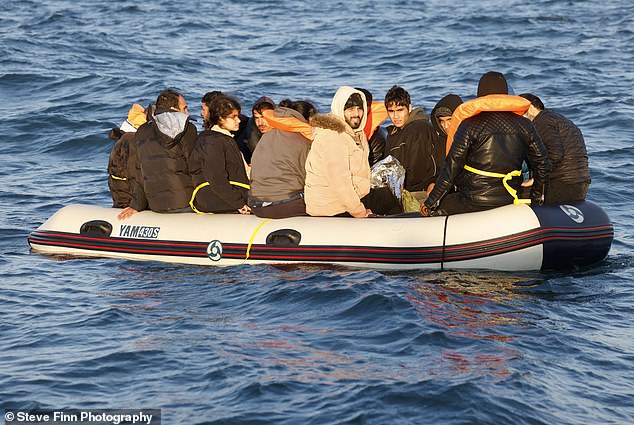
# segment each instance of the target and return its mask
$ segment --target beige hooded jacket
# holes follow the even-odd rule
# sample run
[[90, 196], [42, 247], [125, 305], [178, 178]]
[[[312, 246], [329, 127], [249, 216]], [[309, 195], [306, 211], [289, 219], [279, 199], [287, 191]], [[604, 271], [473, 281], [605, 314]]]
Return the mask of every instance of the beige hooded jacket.
[[344, 116], [344, 106], [353, 93], [359, 93], [365, 106], [365, 97], [363, 93], [348, 86], [342, 86], [336, 91], [331, 106], [331, 112], [326, 115], [317, 115], [310, 120], [315, 130], [315, 136], [306, 164], [305, 198], [307, 214], [314, 216], [332, 216], [346, 212], [355, 217], [365, 217], [366, 209], [361, 200], [370, 191], [370, 169], [368, 161], [369, 149], [363, 129], [366, 122], [366, 110], [358, 129], [354, 130], [346, 123]]

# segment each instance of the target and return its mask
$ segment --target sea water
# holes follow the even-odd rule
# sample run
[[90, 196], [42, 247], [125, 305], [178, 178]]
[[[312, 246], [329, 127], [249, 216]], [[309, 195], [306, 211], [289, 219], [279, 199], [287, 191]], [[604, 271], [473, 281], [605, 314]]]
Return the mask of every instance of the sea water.
[[[634, 9], [629, 1], [397, 1], [393, 2], [349, 1], [157, 1], [24, 0], [3, 2], [0, 11], [0, 239], [0, 408], [8, 411], [80, 409], [161, 409], [163, 424], [628, 424], [634, 423], [634, 296], [632, 188], [634, 184]], [[26, 236], [62, 206], [79, 203], [109, 206], [106, 165], [112, 144], [107, 131], [120, 125], [132, 103], [150, 104], [166, 86], [181, 90], [196, 117], [203, 93], [219, 89], [238, 97], [246, 114], [257, 97], [308, 99], [326, 113], [338, 85], [368, 88], [379, 101], [394, 83], [409, 90], [414, 105], [428, 111], [448, 92], [473, 99], [480, 75], [491, 70], [504, 72], [515, 93], [531, 92], [578, 124], [586, 139], [593, 182], [588, 197], [607, 211], [615, 227], [615, 240], [608, 258], [594, 268], [567, 273], [385, 272], [312, 265], [214, 268], [106, 259], [57, 259], [30, 253]]]

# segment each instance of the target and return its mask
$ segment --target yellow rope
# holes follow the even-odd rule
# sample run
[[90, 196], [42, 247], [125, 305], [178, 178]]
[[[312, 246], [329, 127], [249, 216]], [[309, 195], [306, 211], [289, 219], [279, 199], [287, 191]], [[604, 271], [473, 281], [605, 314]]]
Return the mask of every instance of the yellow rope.
[[514, 199], [513, 205], [528, 204], [532, 203], [530, 199], [519, 199], [517, 195], [517, 191], [509, 185], [508, 181], [514, 177], [519, 176], [523, 173], [519, 170], [515, 170], [505, 174], [498, 173], [480, 170], [469, 166], [465, 164], [464, 169], [473, 173], [489, 177], [498, 178], [502, 178], [502, 183], [505, 188]]
[[192, 194], [189, 204], [192, 210], [198, 214], [214, 214], [210, 212], [204, 212], [200, 211], [195, 207], [194, 202], [195, 197], [199, 190], [209, 185], [209, 182], [203, 182], [195, 188]]
[[250, 254], [250, 250], [255, 237], [258, 232], [263, 226], [265, 224], [272, 220], [270, 218], [263, 221], [257, 226], [252, 235], [249, 241], [246, 252], [245, 257], [243, 264], [248, 260]]
[[115, 175], [112, 174], [110, 175], [113, 179], [118, 180], [126, 181], [128, 179], [124, 177], [119, 177]]

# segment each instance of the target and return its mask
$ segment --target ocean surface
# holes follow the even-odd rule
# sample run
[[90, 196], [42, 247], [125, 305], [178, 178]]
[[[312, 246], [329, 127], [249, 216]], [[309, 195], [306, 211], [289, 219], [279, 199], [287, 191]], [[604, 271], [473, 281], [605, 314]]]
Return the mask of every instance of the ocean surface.
[[[634, 8], [630, 0], [578, 1], [328, 1], [164, 1], [21, 0], [1, 2], [0, 29], [0, 410], [161, 409], [163, 424], [634, 424], [634, 263], [633, 259], [634, 115]], [[325, 113], [338, 85], [365, 86], [379, 100], [394, 83], [407, 88], [415, 105], [429, 110], [447, 92], [473, 99], [480, 75], [492, 69], [505, 73], [516, 94], [529, 91], [574, 121], [585, 133], [593, 181], [588, 198], [605, 208], [615, 227], [615, 240], [607, 260], [590, 269], [567, 273], [383, 272], [322, 266], [248, 266], [216, 268], [106, 259], [55, 259], [30, 252], [26, 236], [62, 206], [77, 203], [110, 206], [106, 168], [112, 144], [107, 131], [123, 122], [131, 103], [150, 104], [162, 88], [173, 87], [183, 92], [193, 114], [199, 114], [201, 96], [212, 89], [233, 93], [248, 112], [257, 97], [310, 99]]]

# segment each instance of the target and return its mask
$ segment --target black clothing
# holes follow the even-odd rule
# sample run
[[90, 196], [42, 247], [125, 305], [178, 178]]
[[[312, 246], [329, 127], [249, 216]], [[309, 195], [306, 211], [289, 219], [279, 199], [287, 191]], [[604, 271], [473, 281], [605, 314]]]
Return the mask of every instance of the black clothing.
[[236, 212], [247, 203], [249, 189], [229, 182], [239, 183], [245, 185], [249, 184], [242, 155], [232, 136], [217, 131], [207, 129], [199, 137], [195, 147], [188, 160], [194, 184], [196, 187], [208, 181], [207, 186], [201, 188], [197, 193], [194, 202], [195, 208], [202, 212]]
[[[550, 168], [546, 150], [533, 125], [529, 120], [512, 112], [483, 112], [463, 121], [457, 130], [450, 151], [434, 188], [425, 201], [425, 205], [436, 215], [445, 215], [465, 212], [463, 205], [471, 205], [470, 211], [484, 210], [512, 203], [513, 199], [502, 183], [502, 178], [484, 176], [465, 170], [463, 166], [468, 165], [478, 170], [504, 174], [522, 169], [522, 162], [526, 161], [534, 173], [535, 182], [531, 192], [531, 200], [540, 204], [547, 175]], [[521, 183], [521, 176], [509, 180], [509, 185], [518, 191]], [[457, 193], [440, 202], [455, 187]], [[460, 202], [455, 202], [454, 197], [460, 198]]]
[[447, 134], [443, 127], [440, 124], [439, 118], [442, 117], [451, 116], [458, 106], [462, 104], [463, 100], [460, 96], [453, 94], [449, 94], [440, 99], [431, 112], [430, 119], [432, 126], [438, 135], [436, 143], [437, 147], [435, 150], [436, 154], [435, 158], [440, 170], [443, 166], [446, 155], [446, 144]]
[[370, 153], [369, 151], [369, 158], [368, 156], [370, 167], [379, 161], [384, 158], [387, 135], [387, 129], [378, 125], [371, 137], [368, 141]]
[[154, 118], [141, 126], [135, 134], [135, 142], [129, 145], [130, 168], [134, 170], [131, 184], [132, 188], [132, 198], [129, 206], [138, 211], [149, 209], [156, 212], [168, 212], [188, 207], [193, 187], [187, 163], [187, 159], [197, 138], [196, 128], [188, 119], [187, 115], [174, 111], [157, 111]]
[[399, 161], [406, 171], [404, 188], [411, 192], [424, 191], [432, 183], [436, 181], [440, 167], [437, 163], [438, 149], [437, 136], [427, 117], [421, 108], [415, 108], [411, 113], [409, 119], [401, 128], [391, 125], [387, 128], [388, 134], [386, 142], [385, 156], [391, 155]]
[[253, 117], [250, 118], [240, 113], [240, 123], [239, 128], [233, 135], [233, 139], [243, 156], [245, 161], [249, 164], [251, 163], [252, 150], [248, 147], [248, 141], [253, 130], [254, 129], [259, 132], [255, 123]]
[[113, 208], [124, 208], [130, 205], [132, 196], [131, 179], [132, 177], [129, 171], [129, 145], [135, 141], [135, 132], [115, 132], [114, 129], [111, 133], [111, 137], [121, 134], [115, 143], [109, 157], [108, 168], [108, 185], [113, 201]]
[[369, 193], [361, 199], [361, 201], [365, 207], [371, 210], [374, 214], [383, 215], [391, 215], [403, 213], [401, 204], [388, 187], [379, 187], [377, 188], [371, 188]]
[[557, 182], [566, 183], [571, 185], [591, 182], [588, 163], [588, 157], [584, 140], [582, 133], [576, 125], [559, 113], [545, 109], [534, 118], [533, 122], [548, 152], [548, 157], [552, 164], [552, 169], [549, 180], [553, 185]]

